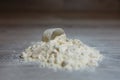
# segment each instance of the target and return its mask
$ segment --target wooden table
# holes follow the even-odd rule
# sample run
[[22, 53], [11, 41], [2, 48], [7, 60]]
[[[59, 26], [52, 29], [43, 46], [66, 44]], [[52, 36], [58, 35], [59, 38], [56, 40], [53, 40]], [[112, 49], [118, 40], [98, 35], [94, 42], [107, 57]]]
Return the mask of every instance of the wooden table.
[[[73, 22], [66, 21], [66, 24], [64, 24], [65, 22], [62, 24], [44, 24], [30, 25], [22, 24], [0, 25], [0, 80], [57, 80], [55, 79], [60, 80], [119, 80], [120, 78], [120, 25], [119, 21], [111, 23], [111, 21], [96, 21], [98, 22], [94, 21], [93, 20], [91, 24], [90, 21], [84, 21], [84, 24], [79, 24], [82, 23], [79, 19], [77, 23], [73, 23], [77, 21], [73, 21]], [[100, 63], [99, 67], [98, 67], [93, 71], [94, 70], [88, 71], [72, 71], [74, 72], [58, 71], [56, 72], [51, 69], [43, 68], [39, 68], [39, 65], [31, 63], [27, 64], [20, 62], [20, 60], [19, 56], [24, 49], [33, 44], [33, 43], [41, 40], [41, 36], [44, 30], [51, 27], [60, 27], [64, 29], [66, 33], [69, 38], [75, 38], [79, 39], [88, 45], [96, 48], [105, 56], [104, 60]]]

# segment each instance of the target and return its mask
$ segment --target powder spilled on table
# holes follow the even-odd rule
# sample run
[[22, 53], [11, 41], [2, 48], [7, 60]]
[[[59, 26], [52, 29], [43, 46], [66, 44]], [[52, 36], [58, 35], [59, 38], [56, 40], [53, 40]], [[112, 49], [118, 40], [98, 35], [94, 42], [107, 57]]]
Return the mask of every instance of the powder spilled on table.
[[84, 69], [92, 67], [94, 67], [98, 66], [99, 62], [102, 60], [103, 56], [99, 51], [93, 48], [86, 45], [79, 40], [77, 39], [70, 39], [66, 37], [66, 34], [65, 34], [63, 29], [59, 28], [52, 28], [54, 29], [49, 29], [44, 32], [42, 39], [42, 41], [34, 43], [33, 45], [28, 47], [23, 53], [22, 51], [22, 58], [26, 61], [39, 61], [42, 66], [55, 69], [70, 70], [77, 70]]

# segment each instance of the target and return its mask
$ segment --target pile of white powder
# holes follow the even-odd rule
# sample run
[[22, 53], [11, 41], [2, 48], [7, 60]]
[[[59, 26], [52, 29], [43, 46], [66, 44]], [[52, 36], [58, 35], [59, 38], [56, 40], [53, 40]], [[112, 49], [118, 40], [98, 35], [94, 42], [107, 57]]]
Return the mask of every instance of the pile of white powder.
[[55, 38], [50, 40], [46, 42], [47, 41], [36, 42], [34, 45], [30, 46], [26, 49], [25, 50], [22, 54], [22, 56], [25, 60], [30, 61], [38, 61], [45, 67], [47, 67], [57, 69], [62, 69], [75, 70], [84, 69], [88, 67], [94, 67], [98, 66], [98, 62], [101, 61], [103, 56], [99, 53], [99, 51], [92, 48], [82, 43], [80, 40], [76, 39], [71, 39], [67, 38], [65, 33], [64, 33], [60, 35], [55, 37]]

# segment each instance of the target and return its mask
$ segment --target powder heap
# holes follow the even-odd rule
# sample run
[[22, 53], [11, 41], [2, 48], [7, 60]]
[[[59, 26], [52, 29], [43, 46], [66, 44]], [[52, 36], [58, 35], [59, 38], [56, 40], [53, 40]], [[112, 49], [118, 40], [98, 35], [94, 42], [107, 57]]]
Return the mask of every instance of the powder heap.
[[34, 45], [30, 46], [23, 52], [22, 51], [22, 56], [25, 60], [30, 61], [38, 61], [45, 67], [47, 67], [55, 69], [60, 69], [75, 70], [84, 69], [88, 67], [94, 67], [98, 66], [98, 62], [101, 61], [103, 56], [99, 53], [99, 51], [86, 45], [79, 40], [77, 39], [71, 39], [67, 38], [65, 33], [64, 33], [60, 35], [55, 37], [55, 38], [48, 41], [47, 42], [45, 41], [36, 42]]

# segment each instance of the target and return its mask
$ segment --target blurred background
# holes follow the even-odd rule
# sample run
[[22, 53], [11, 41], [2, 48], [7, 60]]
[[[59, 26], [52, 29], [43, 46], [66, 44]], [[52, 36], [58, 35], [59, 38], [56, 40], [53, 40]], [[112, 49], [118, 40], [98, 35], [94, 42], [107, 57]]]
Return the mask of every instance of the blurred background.
[[104, 20], [113, 21], [119, 21], [120, 17], [120, 0], [0, 0], [0, 24], [72, 24], [70, 23], [76, 24], [80, 24], [85, 22], [83, 21], [88, 21], [89, 24], [92, 20], [96, 21], [97, 20], [105, 22], [104, 21]]

